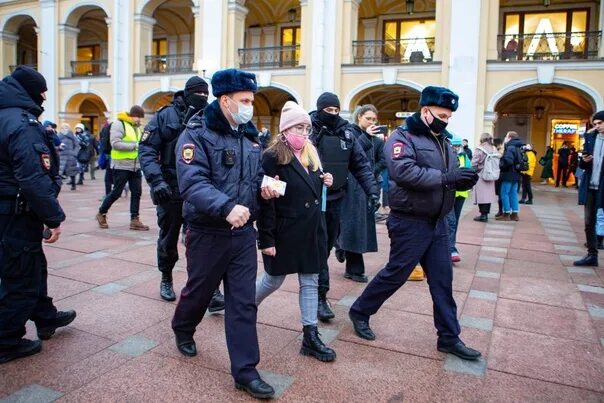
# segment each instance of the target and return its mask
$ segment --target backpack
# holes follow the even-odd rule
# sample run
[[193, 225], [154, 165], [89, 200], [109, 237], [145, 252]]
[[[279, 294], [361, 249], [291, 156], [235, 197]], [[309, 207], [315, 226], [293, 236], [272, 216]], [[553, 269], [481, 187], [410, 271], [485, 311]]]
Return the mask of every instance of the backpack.
[[517, 172], [521, 172], [526, 171], [530, 168], [529, 167], [528, 157], [526, 153], [526, 150], [520, 150], [517, 146], [516, 148], [516, 154], [518, 154], [518, 162], [516, 162], [514, 167]]
[[477, 147], [478, 150], [480, 150], [486, 154], [486, 157], [484, 161], [484, 166], [482, 170], [479, 174], [480, 178], [486, 181], [495, 181], [499, 179], [500, 173], [500, 154], [496, 151], [492, 153], [487, 152], [483, 147]]
[[104, 126], [101, 130], [100, 135], [100, 147], [102, 152], [106, 154], [110, 154], [112, 149], [110, 139], [110, 130], [112, 122]]

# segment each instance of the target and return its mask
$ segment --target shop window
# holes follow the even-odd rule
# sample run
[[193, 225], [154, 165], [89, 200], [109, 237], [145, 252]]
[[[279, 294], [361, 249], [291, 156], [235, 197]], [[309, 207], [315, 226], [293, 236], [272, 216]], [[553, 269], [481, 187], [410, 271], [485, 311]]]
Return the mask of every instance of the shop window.
[[434, 50], [434, 40], [436, 29], [436, 23], [434, 19], [424, 19], [420, 20], [390, 20], [384, 21], [383, 30], [383, 57], [385, 63], [392, 62], [416, 62], [431, 61]]

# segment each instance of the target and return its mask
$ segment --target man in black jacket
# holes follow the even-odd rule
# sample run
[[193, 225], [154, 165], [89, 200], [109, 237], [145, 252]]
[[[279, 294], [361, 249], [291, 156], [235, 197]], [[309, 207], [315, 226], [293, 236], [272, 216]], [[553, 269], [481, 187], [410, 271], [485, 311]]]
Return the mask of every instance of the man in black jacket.
[[334, 182], [327, 192], [327, 199], [325, 216], [327, 229], [327, 249], [321, 260], [321, 266], [319, 274], [319, 297], [318, 318], [323, 321], [336, 317], [329, 305], [326, 295], [329, 289], [329, 276], [328, 257], [339, 235], [340, 223], [340, 208], [346, 188], [348, 172], [353, 174], [367, 195], [369, 204], [368, 208], [372, 213], [379, 208], [379, 193], [374, 175], [368, 160], [360, 144], [356, 141], [350, 123], [340, 117], [340, 102], [336, 94], [325, 92], [317, 99], [317, 111], [310, 114], [312, 123], [312, 133], [310, 139], [317, 148], [325, 172], [330, 172], [334, 178]]
[[426, 273], [433, 302], [434, 320], [438, 335], [437, 350], [452, 353], [463, 359], [475, 360], [481, 356], [480, 352], [467, 347], [459, 338], [460, 330], [455, 303], [452, 292], [452, 267], [447, 226], [445, 217], [452, 209], [456, 190], [463, 191], [471, 189], [478, 179], [478, 175], [471, 169], [459, 168], [457, 158], [449, 143], [445, 129], [449, 119], [458, 106], [458, 96], [446, 88], [429, 86], [423, 90], [420, 100], [421, 110], [407, 119], [406, 125], [396, 129], [388, 139], [384, 148], [390, 181], [390, 192], [389, 196], [391, 211], [387, 222], [391, 244], [389, 262], [376, 276], [352, 306], [349, 313], [356, 333], [359, 337], [374, 341], [375, 335], [369, 326], [369, 318], [378, 311], [382, 304], [404, 284], [416, 265], [420, 263]]
[[[151, 198], [157, 209], [158, 225], [160, 229], [157, 247], [157, 258], [159, 271], [163, 274], [160, 286], [160, 297], [167, 301], [174, 301], [176, 297], [173, 288], [173, 280], [172, 271], [178, 259], [178, 240], [183, 223], [182, 212], [182, 199], [179, 194], [176, 172], [176, 164], [175, 149], [177, 141], [187, 122], [193, 115], [202, 113], [207, 104], [208, 92], [208, 85], [201, 77], [193, 76], [187, 81], [184, 91], [179, 91], [174, 94], [172, 103], [159, 109], [146, 127], [139, 146], [139, 157], [144, 175], [151, 189]], [[224, 298], [217, 288], [208, 308], [209, 312], [216, 312], [224, 309]]]
[[42, 246], [43, 232], [47, 232], [45, 243], [57, 242], [61, 233], [61, 224], [66, 218], [57, 198], [61, 185], [58, 158], [51, 137], [37, 119], [43, 111], [42, 104], [45, 100], [46, 82], [42, 75], [30, 67], [18, 66], [15, 71], [0, 82], [0, 285], [0, 364], [18, 358], [34, 354], [41, 350], [41, 341], [24, 339], [26, 322], [31, 319], [36, 325], [39, 339], [48, 340], [58, 327], [66, 326], [75, 319], [76, 311], [58, 312], [47, 292], [47, 263]]

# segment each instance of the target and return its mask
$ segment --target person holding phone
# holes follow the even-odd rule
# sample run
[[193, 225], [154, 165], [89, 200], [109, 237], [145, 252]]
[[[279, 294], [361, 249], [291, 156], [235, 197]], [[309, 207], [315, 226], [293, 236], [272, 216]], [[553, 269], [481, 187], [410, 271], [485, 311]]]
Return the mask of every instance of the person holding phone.
[[597, 209], [604, 207], [604, 176], [603, 172], [604, 158], [604, 110], [594, 113], [592, 119], [592, 123], [595, 130], [589, 132], [585, 134], [585, 143], [579, 167], [584, 170], [584, 173], [579, 186], [579, 204], [584, 204], [584, 214], [585, 230], [587, 249], [587, 255], [583, 258], [574, 262], [574, 266], [598, 266], [598, 244], [596, 232]]
[[258, 246], [262, 253], [265, 273], [256, 283], [256, 305], [260, 305], [262, 301], [281, 286], [287, 274], [297, 274], [300, 287], [300, 308], [304, 336], [300, 353], [325, 362], [333, 361], [336, 357], [335, 351], [324, 345], [318, 334], [318, 280], [321, 257], [326, 251], [326, 230], [322, 215], [323, 186], [330, 187], [334, 181], [330, 173], [323, 173], [317, 151], [308, 139], [311, 129], [310, 117], [302, 107], [289, 100], [283, 107], [280, 119], [279, 135], [270, 143], [269, 148], [263, 153], [262, 164], [265, 175], [277, 178], [287, 184], [284, 196], [277, 199], [261, 200], [258, 224], [259, 237]]
[[[378, 251], [374, 212], [367, 210], [368, 199], [356, 178], [349, 176], [347, 184], [347, 188], [341, 206], [340, 234], [338, 240], [339, 249], [335, 252], [338, 260], [347, 262], [344, 277], [353, 281], [364, 283], [368, 281], [365, 271], [363, 253]], [[386, 126], [378, 126], [378, 111], [372, 104], [357, 107], [353, 114], [353, 134], [365, 153], [379, 188], [382, 180], [381, 173], [386, 166], [384, 151], [384, 140], [378, 136], [388, 130]]]

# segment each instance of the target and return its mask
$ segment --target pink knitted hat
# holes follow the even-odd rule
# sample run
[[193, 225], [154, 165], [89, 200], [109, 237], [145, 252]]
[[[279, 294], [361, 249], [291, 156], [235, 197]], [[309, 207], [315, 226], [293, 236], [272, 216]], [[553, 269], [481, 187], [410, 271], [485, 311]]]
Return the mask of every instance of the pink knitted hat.
[[310, 115], [305, 111], [302, 107], [296, 103], [292, 101], [287, 101], [283, 107], [281, 113], [279, 129], [280, 133], [282, 133], [286, 130], [294, 126], [302, 124], [311, 125]]

